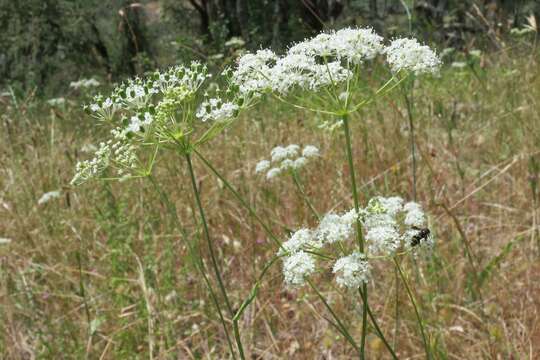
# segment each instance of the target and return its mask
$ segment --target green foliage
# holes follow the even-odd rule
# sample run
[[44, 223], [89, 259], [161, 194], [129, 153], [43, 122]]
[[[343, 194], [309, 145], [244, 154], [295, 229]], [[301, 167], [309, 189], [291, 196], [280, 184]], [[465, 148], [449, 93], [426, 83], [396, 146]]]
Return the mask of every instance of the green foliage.
[[96, 73], [117, 75], [128, 74], [132, 75], [139, 71], [138, 64], [146, 64], [151, 54], [139, 8], [127, 0], [117, 0], [105, 2], [97, 0], [81, 1], [53, 0], [30, 0], [20, 1], [0, 0], [0, 25], [3, 30], [0, 34], [0, 78], [17, 88], [25, 89], [37, 87], [41, 93], [43, 86], [48, 85], [55, 89], [65, 89], [67, 82], [76, 80], [80, 77], [92, 75]]

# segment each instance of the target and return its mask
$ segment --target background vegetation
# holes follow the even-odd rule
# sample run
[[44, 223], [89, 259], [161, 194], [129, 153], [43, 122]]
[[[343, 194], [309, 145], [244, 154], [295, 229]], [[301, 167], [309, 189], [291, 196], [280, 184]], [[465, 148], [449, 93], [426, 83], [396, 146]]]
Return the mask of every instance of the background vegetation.
[[164, 0], [156, 1], [113, 0], [109, 1], [93, 0], [26, 0], [22, 1], [0, 0], [0, 25], [3, 30], [0, 34], [0, 86], [9, 85], [18, 90], [34, 89], [40, 92], [50, 89], [57, 93], [65, 91], [68, 83], [81, 77], [99, 76], [103, 78], [117, 80], [149, 70], [195, 59], [209, 61], [221, 67], [225, 60], [244, 48], [250, 50], [271, 46], [277, 50], [328, 28], [350, 25], [371, 26], [384, 35], [410, 34], [430, 42], [436, 42], [439, 47], [467, 48], [474, 44], [500, 49], [504, 42], [503, 36], [513, 28], [521, 28], [531, 15], [540, 16], [540, 2], [533, 0], [257, 0]]
[[[70, 88], [69, 83], [83, 77], [97, 77], [105, 90], [111, 82], [152, 68], [196, 58], [220, 68], [231, 62], [239, 51], [272, 45], [278, 48], [327, 27], [369, 24], [387, 33], [414, 33], [448, 51], [440, 78], [417, 84], [413, 96], [419, 157], [418, 197], [425, 207], [438, 243], [434, 257], [423, 267], [412, 261], [404, 264], [420, 304], [433, 352], [439, 359], [536, 359], [540, 352], [539, 184], [540, 162], [540, 72], [537, 39], [538, 2], [532, 1], [405, 1], [410, 17], [401, 1], [276, 1], [208, 0], [144, 2], [116, 1], [0, 1], [0, 70], [3, 92], [0, 101], [0, 356], [7, 359], [58, 358], [118, 359], [147, 358], [228, 358], [225, 338], [185, 244], [200, 236], [185, 168], [171, 159], [161, 158], [155, 174], [174, 207], [177, 222], [150, 182], [96, 183], [75, 189], [68, 186], [76, 161], [101, 139], [82, 107], [98, 89]], [[317, 128], [320, 119], [301, 111], [293, 112], [270, 100], [257, 112], [244, 117], [203, 152], [281, 234], [313, 221], [301, 198], [286, 180], [268, 184], [253, 175], [254, 165], [276, 145], [294, 143], [319, 145], [324, 157], [303, 172], [305, 189], [320, 210], [350, 205], [347, 168], [342, 166], [341, 136]], [[277, 266], [241, 322], [247, 354], [256, 359], [350, 359], [354, 354], [325, 319], [325, 308], [313, 293], [283, 289], [281, 271]], [[363, 200], [379, 194], [412, 196], [411, 162], [405, 104], [398, 98], [371, 104], [353, 122], [355, 165], [361, 178]], [[225, 276], [235, 307], [249, 292], [261, 266], [274, 252], [263, 231], [200, 163], [196, 171]], [[423, 351], [413, 312], [401, 287], [396, 292], [394, 272], [374, 271], [379, 275], [370, 285], [371, 303], [385, 334], [392, 338], [400, 358], [421, 358]], [[347, 301], [336, 288], [325, 293], [358, 338], [360, 323], [360, 304]], [[370, 359], [387, 357], [381, 342], [371, 333], [368, 339]], [[61, 196], [38, 205], [41, 194], [59, 189]], [[393, 332], [396, 297], [402, 310], [397, 333]], [[47, 102], [60, 95], [65, 101]]]

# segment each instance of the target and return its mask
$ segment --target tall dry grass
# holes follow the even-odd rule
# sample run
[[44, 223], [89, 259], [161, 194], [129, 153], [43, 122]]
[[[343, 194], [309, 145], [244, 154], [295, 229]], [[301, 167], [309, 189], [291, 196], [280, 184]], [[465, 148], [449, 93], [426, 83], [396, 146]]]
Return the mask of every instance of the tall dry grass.
[[[188, 252], [187, 243], [197, 246], [201, 235], [186, 168], [174, 155], [161, 157], [154, 173], [160, 189], [145, 179], [119, 183], [96, 183], [72, 190], [67, 185], [83, 146], [100, 139], [76, 99], [63, 108], [53, 109], [32, 98], [6, 99], [2, 103], [0, 153], [0, 237], [13, 240], [0, 246], [0, 353], [4, 359], [57, 358], [115, 359], [124, 358], [228, 358], [226, 340]], [[532, 359], [540, 357], [540, 240], [539, 225], [540, 119], [540, 70], [538, 58], [503, 52], [484, 58], [485, 68], [443, 70], [441, 78], [417, 84], [414, 95], [418, 164], [417, 194], [430, 216], [430, 225], [438, 244], [431, 260], [403, 262], [422, 312], [434, 357], [442, 359]], [[233, 128], [201, 150], [284, 240], [290, 231], [315, 221], [291, 181], [279, 180], [269, 183], [254, 175], [254, 165], [276, 145], [294, 143], [319, 145], [324, 157], [303, 169], [300, 179], [319, 212], [348, 209], [353, 205], [341, 136], [318, 129], [315, 115], [290, 110], [271, 100], [240, 119]], [[247, 356], [259, 359], [352, 359], [354, 352], [325, 319], [330, 317], [316, 295], [306, 290], [284, 290], [279, 265], [272, 268], [256, 300], [240, 320]], [[411, 161], [405, 104], [397, 94], [373, 104], [351, 119], [355, 165], [362, 185], [359, 190], [363, 200], [378, 194], [412, 197]], [[260, 227], [200, 161], [195, 161], [195, 169], [228, 290], [235, 307], [247, 296], [262, 266], [276, 251]], [[399, 358], [422, 358], [424, 352], [415, 317], [402, 285], [398, 288], [399, 313], [396, 334], [396, 276], [390, 262], [370, 283], [370, 303], [386, 336], [394, 342]], [[323, 287], [324, 293], [358, 339], [361, 329], [361, 303], [351, 301], [337, 288]], [[387, 351], [371, 329], [368, 338], [369, 359], [387, 358]], [[61, 188], [61, 197], [38, 206], [42, 193]], [[329, 273], [320, 275], [321, 280], [333, 276]]]

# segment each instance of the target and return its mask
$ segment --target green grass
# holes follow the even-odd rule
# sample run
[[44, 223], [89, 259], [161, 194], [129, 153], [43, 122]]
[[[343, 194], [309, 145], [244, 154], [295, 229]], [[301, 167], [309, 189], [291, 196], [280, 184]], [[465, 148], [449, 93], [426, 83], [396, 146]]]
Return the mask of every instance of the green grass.
[[[68, 186], [84, 145], [100, 141], [91, 119], [80, 111], [81, 99], [74, 98], [64, 109], [53, 109], [37, 100], [3, 98], [0, 137], [0, 236], [13, 241], [0, 247], [0, 353], [5, 359], [48, 358], [132, 359], [137, 358], [228, 358], [228, 348], [222, 328], [187, 245], [199, 247], [208, 266], [210, 259], [203, 241], [188, 174], [182, 160], [171, 154], [159, 158], [154, 174], [159, 190], [146, 179], [117, 183], [94, 183], [76, 188]], [[540, 351], [540, 295], [538, 183], [540, 156], [540, 60], [527, 54], [506, 52], [485, 56], [483, 67], [444, 70], [439, 79], [416, 83], [414, 98], [418, 159], [418, 199], [424, 204], [438, 243], [432, 258], [404, 261], [401, 265], [407, 275], [422, 314], [431, 351], [437, 359], [508, 358], [537, 358]], [[350, 186], [342, 135], [319, 129], [320, 116], [290, 109], [268, 100], [200, 151], [233, 184], [284, 241], [288, 230], [315, 223], [311, 212], [290, 181], [265, 182], [253, 175], [254, 165], [276, 145], [293, 143], [318, 145], [324, 156], [300, 174], [306, 192], [318, 211], [351, 209]], [[355, 358], [354, 350], [325, 319], [330, 317], [318, 296], [307, 288], [297, 291], [284, 289], [279, 265], [270, 269], [257, 297], [239, 321], [248, 358], [274, 359]], [[396, 92], [351, 118], [353, 149], [362, 202], [374, 195], [397, 194], [409, 199], [413, 196], [406, 107]], [[204, 206], [233, 308], [237, 308], [249, 293], [263, 265], [275, 253], [275, 245], [221, 183], [195, 157], [194, 164]], [[369, 286], [370, 305], [386, 337], [394, 339], [395, 274], [391, 262], [379, 263]], [[424, 351], [414, 312], [402, 284], [399, 291], [400, 319], [394, 345], [399, 358], [423, 357]], [[317, 275], [315, 282], [358, 341], [361, 330], [361, 304], [338, 289], [326, 285], [331, 273]], [[367, 340], [368, 359], [389, 357], [371, 327]], [[44, 192], [61, 189], [62, 196], [40, 206], [36, 203]]]

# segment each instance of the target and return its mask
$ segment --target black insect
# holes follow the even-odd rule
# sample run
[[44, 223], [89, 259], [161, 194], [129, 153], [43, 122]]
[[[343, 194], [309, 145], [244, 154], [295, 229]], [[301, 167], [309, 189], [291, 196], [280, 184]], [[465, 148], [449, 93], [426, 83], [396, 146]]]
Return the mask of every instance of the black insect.
[[422, 240], [427, 240], [430, 234], [430, 230], [427, 228], [419, 228], [413, 225], [413, 229], [418, 231], [418, 233], [412, 237], [411, 244], [412, 247], [419, 245]]

